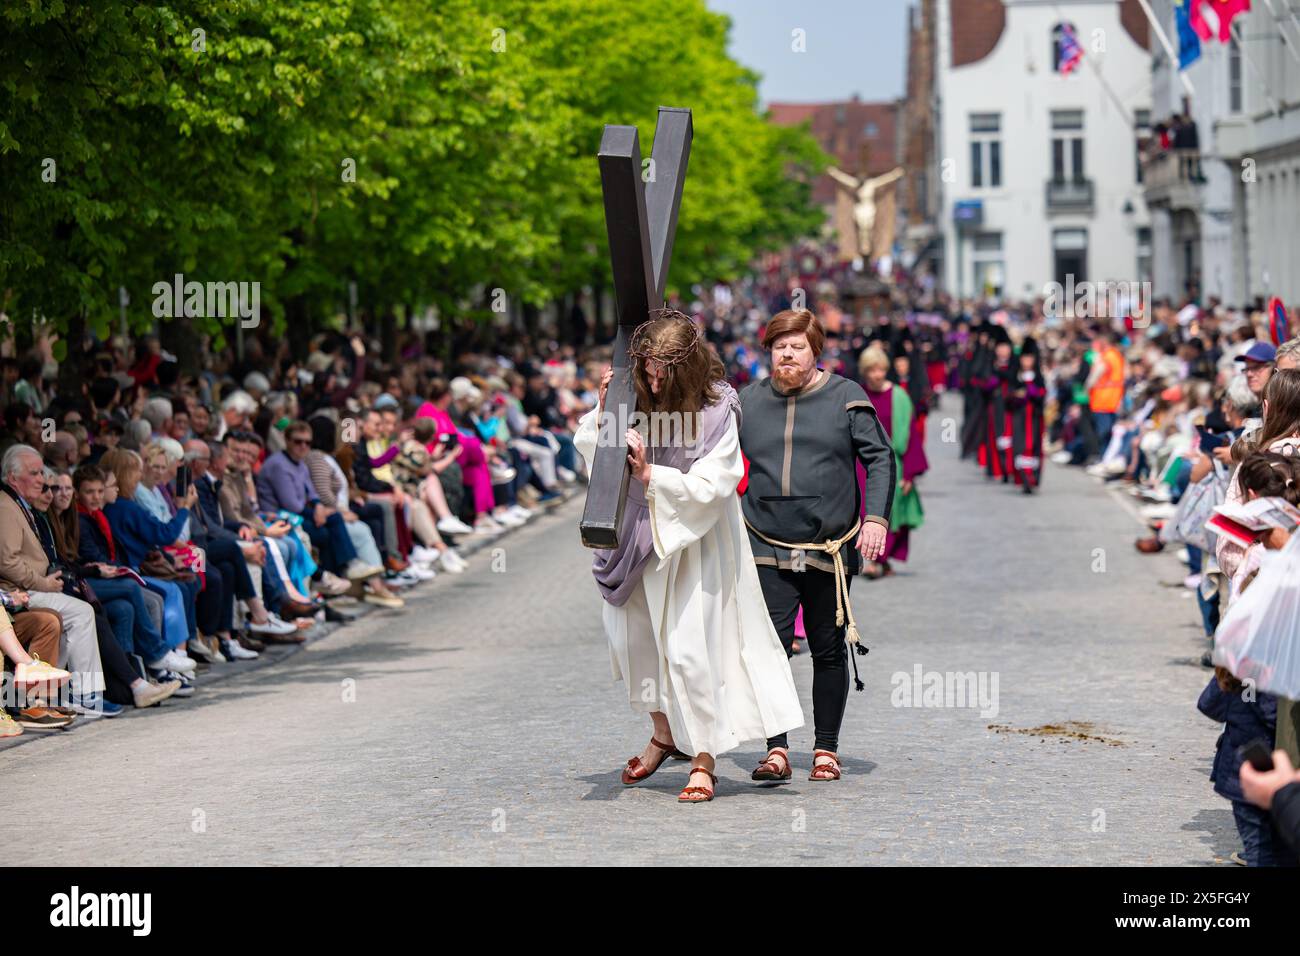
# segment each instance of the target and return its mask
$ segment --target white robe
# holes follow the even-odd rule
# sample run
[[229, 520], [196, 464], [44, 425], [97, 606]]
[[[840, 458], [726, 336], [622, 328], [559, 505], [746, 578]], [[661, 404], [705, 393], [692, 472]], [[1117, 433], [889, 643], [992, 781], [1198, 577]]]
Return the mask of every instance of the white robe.
[[[624, 679], [633, 711], [666, 713], [676, 746], [687, 753], [723, 754], [750, 740], [765, 739], [802, 726], [804, 721], [786, 654], [768, 615], [736, 492], [744, 471], [734, 414], [722, 438], [708, 454], [693, 461], [689, 472], [653, 464], [647, 494], [655, 553], [645, 567], [641, 582], [623, 608], [604, 603], [603, 618], [610, 646], [614, 679]], [[583, 418], [573, 441], [591, 469], [598, 437], [598, 412], [592, 411]]]

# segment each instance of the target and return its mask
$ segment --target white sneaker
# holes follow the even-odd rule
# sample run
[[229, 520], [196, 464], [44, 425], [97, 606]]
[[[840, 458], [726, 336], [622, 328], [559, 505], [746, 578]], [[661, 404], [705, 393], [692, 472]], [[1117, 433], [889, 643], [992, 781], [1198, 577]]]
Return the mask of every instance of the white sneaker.
[[[413, 547], [409, 558], [410, 562], [428, 565], [438, 561], [440, 552], [433, 548], [426, 547], [418, 544]], [[470, 528], [468, 533], [473, 533]]]
[[417, 581], [422, 581], [431, 580], [436, 577], [436, 572], [430, 568], [422, 565], [412, 563], [401, 574], [409, 576]]
[[234, 660], [245, 660], [256, 659], [260, 655], [256, 652], [244, 648], [237, 640], [229, 639], [221, 642], [223, 652], [227, 658]]
[[345, 569], [345, 577], [352, 581], [362, 580], [383, 574], [384, 568], [377, 565], [368, 565], [358, 558], [349, 563]]
[[577, 479], [576, 474], [568, 468], [557, 466], [556, 472], [558, 477], [563, 481], [567, 483], [574, 483]]
[[455, 574], [459, 574], [464, 572], [467, 566], [467, 562], [458, 553], [451, 549], [441, 553], [441, 559], [440, 564], [443, 569], [449, 573]]
[[168, 670], [190, 675], [196, 671], [196, 663], [192, 658], [172, 648], [160, 660], [147, 665], [150, 669], [159, 670]]
[[507, 509], [508, 512], [525, 521], [534, 516], [534, 512], [517, 504]]
[[507, 528], [515, 528], [520, 527], [525, 523], [524, 519], [518, 517], [503, 509], [503, 510], [494, 514], [494, 517], [497, 522]]
[[477, 520], [474, 527], [475, 534], [496, 535], [503, 533], [505, 531], [505, 527], [490, 516], [484, 515]]
[[259, 624], [249, 620], [248, 625], [248, 630], [257, 634], [283, 635], [297, 632], [297, 627], [268, 614], [268, 619], [265, 623]]
[[1053, 454], [1050, 460], [1057, 464], [1068, 464], [1072, 457], [1071, 452], [1064, 450], [1062, 450]]
[[440, 533], [449, 534], [467, 535], [473, 533], [473, 528], [454, 516], [448, 516], [438, 520], [436, 527]]

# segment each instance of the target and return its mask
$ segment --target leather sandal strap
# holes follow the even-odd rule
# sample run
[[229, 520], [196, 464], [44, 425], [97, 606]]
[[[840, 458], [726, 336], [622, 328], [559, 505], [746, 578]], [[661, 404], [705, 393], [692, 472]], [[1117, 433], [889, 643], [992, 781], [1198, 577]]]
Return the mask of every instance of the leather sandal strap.
[[651, 745], [670, 754], [677, 750], [675, 744], [666, 744], [653, 737], [652, 736]]
[[[692, 768], [690, 772], [692, 774], [702, 772], [709, 776], [713, 783], [716, 785], [719, 779], [712, 773], [701, 767]], [[700, 789], [699, 787], [694, 789]]]
[[760, 768], [765, 767], [771, 768], [773, 772], [780, 773], [784, 768], [788, 768], [792, 766], [789, 759], [788, 752], [778, 748], [771, 750], [760, 764]]

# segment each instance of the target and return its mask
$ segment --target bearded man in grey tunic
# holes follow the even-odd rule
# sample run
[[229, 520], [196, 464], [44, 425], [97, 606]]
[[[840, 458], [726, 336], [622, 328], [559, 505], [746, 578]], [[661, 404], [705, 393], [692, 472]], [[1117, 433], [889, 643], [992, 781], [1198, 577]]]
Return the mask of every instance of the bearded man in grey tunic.
[[[866, 393], [860, 385], [816, 366], [826, 338], [818, 318], [807, 310], [789, 310], [772, 317], [761, 344], [771, 352], [772, 377], [751, 383], [739, 394], [742, 411], [740, 445], [749, 463], [748, 487], [742, 499], [742, 509], [768, 613], [788, 656], [792, 650], [796, 617], [801, 606], [812, 660], [815, 746], [811, 780], [827, 781], [840, 779], [839, 734], [849, 690], [849, 644], [862, 647], [849, 603], [849, 584], [860, 569], [859, 556], [871, 561], [883, 554], [895, 486], [895, 463], [889, 440]], [[768, 739], [768, 755], [751, 776], [756, 780], [788, 780], [792, 774], [786, 733]], [[860, 493], [856, 467], [860, 462], [866, 471], [865, 494]]]

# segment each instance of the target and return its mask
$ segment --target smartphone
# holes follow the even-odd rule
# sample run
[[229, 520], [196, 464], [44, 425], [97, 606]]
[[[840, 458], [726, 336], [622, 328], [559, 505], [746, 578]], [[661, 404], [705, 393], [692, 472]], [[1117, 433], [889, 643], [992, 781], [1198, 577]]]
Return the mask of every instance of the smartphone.
[[184, 498], [189, 489], [191, 476], [188, 467], [183, 467], [178, 470], [175, 482], [176, 488], [176, 497], [180, 498]]
[[1198, 431], [1200, 439], [1199, 443], [1199, 447], [1202, 452], [1208, 453], [1216, 448], [1229, 444], [1231, 440], [1231, 436], [1226, 433], [1221, 433], [1217, 434], [1209, 432], [1203, 428], [1198, 427]]
[[1266, 740], [1257, 738], [1238, 748], [1237, 755], [1244, 762], [1249, 762], [1256, 771], [1262, 772], [1271, 771], [1274, 767], [1271, 748]]

